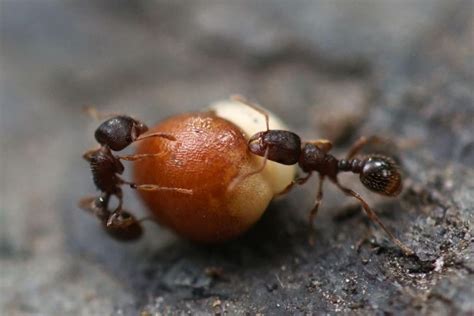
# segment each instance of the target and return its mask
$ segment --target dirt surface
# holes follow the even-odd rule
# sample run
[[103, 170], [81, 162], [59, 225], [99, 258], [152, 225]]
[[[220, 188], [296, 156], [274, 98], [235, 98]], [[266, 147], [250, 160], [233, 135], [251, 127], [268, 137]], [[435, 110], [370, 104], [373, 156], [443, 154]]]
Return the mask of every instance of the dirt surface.
[[[272, 315], [337, 313], [461, 315], [474, 313], [474, 248], [473, 244], [474, 190], [474, 62], [474, 5], [472, 1], [363, 1], [351, 2], [279, 1], [116, 1], [72, 2], [3, 0], [0, 4], [1, 64], [0, 239], [0, 311], [6, 315], [52, 315], [257, 314]], [[405, 189], [398, 199], [379, 198], [360, 187], [355, 176], [342, 177], [343, 181], [366, 196], [386, 224], [418, 254], [414, 257], [404, 257], [351, 201], [326, 184], [324, 202], [316, 222], [316, 246], [308, 245], [307, 212], [313, 202], [316, 186], [314, 181], [273, 202], [260, 222], [240, 239], [219, 246], [205, 247], [176, 238], [165, 229], [148, 224], [145, 239], [133, 245], [122, 245], [107, 238], [93, 218], [76, 208], [77, 199], [94, 191], [87, 165], [81, 158], [82, 152], [94, 145], [93, 134], [96, 124], [81, 113], [82, 106], [94, 103], [100, 110], [130, 113], [151, 123], [177, 113], [195, 110], [237, 92], [255, 99], [285, 119], [305, 139], [329, 137], [336, 143], [335, 153], [340, 156], [361, 135], [379, 134], [393, 139], [400, 149], [389, 148], [404, 166]], [[125, 204], [139, 215], [147, 212], [132, 193], [127, 193]]]

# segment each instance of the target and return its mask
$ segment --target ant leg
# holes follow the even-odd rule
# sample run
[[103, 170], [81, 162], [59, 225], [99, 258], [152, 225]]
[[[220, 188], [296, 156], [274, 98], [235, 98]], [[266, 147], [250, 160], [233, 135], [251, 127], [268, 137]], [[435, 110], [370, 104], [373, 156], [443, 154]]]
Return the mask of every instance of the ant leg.
[[97, 148], [87, 150], [83, 155], [83, 159], [84, 159], [89, 162], [91, 161], [93, 156], [100, 148], [101, 147], [95, 147]]
[[128, 183], [132, 189], [143, 191], [172, 191], [184, 194], [191, 195], [193, 194], [193, 190], [189, 189], [176, 188], [172, 187], [165, 187], [157, 185], [149, 184], [145, 184], [139, 185], [132, 183]]
[[364, 209], [370, 220], [378, 224], [386, 233], [392, 241], [395, 244], [403, 251], [405, 255], [410, 256], [416, 254], [409, 247], [405, 245], [389, 231], [383, 223], [376, 214], [359, 194], [352, 190], [343, 186], [339, 183], [337, 179], [333, 179], [333, 181], [341, 191], [343, 191], [346, 195], [351, 196], [357, 199], [360, 203]]
[[331, 141], [330, 141], [326, 139], [316, 139], [318, 140], [306, 141], [306, 143], [314, 144], [315, 145], [324, 152], [327, 153], [331, 150], [333, 146]]
[[309, 243], [312, 247], [315, 243], [314, 238], [314, 219], [317, 214], [320, 205], [323, 197], [323, 188], [324, 176], [319, 175], [319, 179], [317, 192], [316, 199], [314, 205], [309, 214], [308, 219], [310, 227]]
[[123, 206], [123, 193], [121, 188], [117, 188], [117, 191], [113, 194], [117, 197], [118, 201], [118, 204], [114, 211], [113, 210], [113, 214], [119, 214], [122, 212]]
[[78, 205], [81, 209], [94, 215], [102, 220], [108, 217], [110, 213], [108, 210], [108, 206], [110, 195], [106, 194], [101, 195], [103, 196], [98, 197], [92, 196], [83, 198], [79, 201]]
[[264, 110], [257, 105], [247, 100], [243, 97], [239, 95], [234, 95], [230, 97], [230, 99], [241, 103], [248, 106], [258, 112], [264, 115], [266, 124], [267, 132], [270, 128], [269, 127], [269, 114]]
[[165, 187], [153, 184], [137, 184], [120, 179], [123, 184], [125, 184], [129, 185], [131, 189], [142, 191], [172, 191], [184, 194], [191, 195], [193, 194], [193, 190], [189, 189], [185, 189], [172, 187]]
[[383, 139], [377, 136], [373, 136], [367, 137], [362, 136], [352, 145], [346, 157], [346, 159], [350, 159], [354, 157], [363, 147], [369, 144], [380, 143], [384, 142]]
[[139, 136], [134, 139], [134, 141], [140, 141], [144, 139], [156, 137], [159, 137], [167, 139], [172, 141], [176, 141], [176, 138], [170, 134], [158, 132], [154, 132], [152, 133], [146, 133]]
[[263, 171], [265, 167], [268, 160], [268, 157], [269, 149], [267, 146], [262, 164], [259, 168], [253, 171], [243, 175], [235, 177], [231, 182], [228, 187], [227, 190], [229, 192], [233, 191], [234, 188], [244, 180], [251, 176], [259, 173]]
[[147, 158], [159, 157], [165, 154], [163, 153], [159, 153], [155, 154], [140, 154], [130, 155], [116, 156], [117, 159], [128, 161], [135, 161]]
[[98, 121], [101, 120], [114, 117], [114, 116], [118, 116], [121, 114], [117, 113], [103, 113], [97, 110], [95, 107], [91, 106], [84, 106], [83, 108], [83, 112], [93, 119]]
[[93, 196], [89, 196], [87, 197], [81, 198], [78, 203], [79, 208], [80, 208], [85, 211], [95, 215], [98, 208], [95, 202], [97, 198], [98, 197]]
[[141, 218], [136, 220], [138, 222], [136, 223], [141, 223], [147, 221], [153, 222], [154, 224], [159, 225], [159, 222], [152, 216], [145, 216]]
[[310, 172], [304, 177], [298, 178], [294, 180], [282, 191], [280, 193], [276, 194], [276, 196], [280, 196], [286, 194], [296, 185], [302, 185], [308, 181], [312, 174], [312, 172]]

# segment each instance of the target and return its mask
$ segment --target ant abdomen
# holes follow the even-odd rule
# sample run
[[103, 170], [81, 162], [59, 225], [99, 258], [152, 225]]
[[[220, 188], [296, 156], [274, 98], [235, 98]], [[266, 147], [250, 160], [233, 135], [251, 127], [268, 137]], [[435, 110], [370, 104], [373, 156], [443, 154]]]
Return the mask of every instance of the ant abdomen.
[[402, 184], [401, 175], [398, 167], [394, 160], [388, 157], [377, 155], [370, 156], [364, 161], [362, 169], [360, 171], [360, 181], [369, 189], [377, 193], [389, 196], [395, 196], [399, 194], [402, 188]]
[[106, 232], [112, 237], [117, 240], [126, 242], [127, 241], [134, 241], [140, 238], [143, 233], [143, 229], [140, 222], [130, 213], [124, 210], [120, 210], [122, 212], [114, 214], [110, 217], [108, 221], [104, 221], [103, 225]]

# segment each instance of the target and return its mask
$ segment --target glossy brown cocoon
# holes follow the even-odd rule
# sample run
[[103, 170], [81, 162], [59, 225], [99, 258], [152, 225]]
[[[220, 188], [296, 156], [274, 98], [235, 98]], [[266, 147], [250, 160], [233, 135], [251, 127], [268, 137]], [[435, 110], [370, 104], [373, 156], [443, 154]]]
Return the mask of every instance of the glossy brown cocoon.
[[174, 136], [177, 141], [171, 141], [160, 138], [150, 138], [141, 142], [137, 149], [137, 154], [162, 153], [159, 157], [139, 160], [134, 163], [134, 179], [136, 183], [147, 184], [157, 184], [161, 186], [190, 189], [194, 192], [190, 195], [169, 191], [140, 191], [139, 194], [159, 223], [171, 229], [180, 235], [188, 239], [201, 242], [218, 242], [228, 240], [240, 235], [251, 227], [261, 216], [276, 193], [280, 192], [293, 179], [294, 169], [285, 165], [282, 169], [276, 164], [268, 164], [270, 169], [246, 179], [231, 191], [227, 190], [230, 182], [238, 175], [257, 169], [261, 164], [261, 158], [251, 154], [247, 148], [248, 136], [241, 128], [227, 120], [218, 116], [213, 112], [202, 112], [179, 115], [172, 117], [151, 128], [149, 132], [164, 132]]

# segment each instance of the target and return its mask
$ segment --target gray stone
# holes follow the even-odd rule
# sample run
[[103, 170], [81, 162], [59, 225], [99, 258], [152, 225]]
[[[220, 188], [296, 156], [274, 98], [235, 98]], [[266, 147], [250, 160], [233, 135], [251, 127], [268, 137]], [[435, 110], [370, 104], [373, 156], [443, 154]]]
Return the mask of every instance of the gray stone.
[[[4, 1], [0, 3], [1, 108], [0, 255], [0, 310], [7, 315], [103, 315], [210, 314], [214, 313], [275, 315], [339, 313], [372, 314], [474, 314], [474, 248], [473, 244], [474, 190], [474, 98], [473, 94], [474, 22], [472, 1], [351, 2], [307, 1], [125, 1], [111, 2], [102, 0], [91, 2], [44, 2]], [[308, 246], [307, 213], [314, 198], [314, 181], [273, 202], [260, 222], [240, 239], [218, 246], [200, 246], [179, 239], [166, 230], [147, 223], [145, 238], [136, 244], [124, 245], [108, 239], [94, 219], [77, 209], [78, 198], [94, 192], [87, 165], [81, 158], [82, 152], [95, 145], [92, 137], [96, 124], [81, 113], [82, 105], [92, 104], [105, 111], [130, 113], [151, 123], [176, 113], [196, 110], [209, 103], [235, 93], [248, 95], [283, 117], [306, 139], [328, 137], [336, 141], [335, 153], [340, 156], [358, 136], [379, 133], [394, 140], [401, 148], [396, 152], [406, 176], [404, 193], [397, 199], [377, 198], [363, 189], [354, 177], [343, 177], [343, 181], [366, 196], [388, 226], [417, 253], [417, 257], [404, 257], [350, 200], [346, 200], [328, 184], [325, 188], [325, 198], [316, 222], [316, 246]], [[134, 195], [128, 192], [124, 203], [137, 214], [146, 212]], [[366, 240], [357, 252], [357, 242]], [[213, 268], [223, 273], [211, 274]]]

